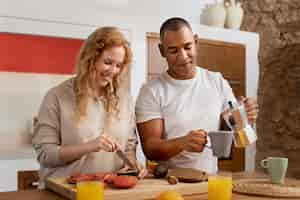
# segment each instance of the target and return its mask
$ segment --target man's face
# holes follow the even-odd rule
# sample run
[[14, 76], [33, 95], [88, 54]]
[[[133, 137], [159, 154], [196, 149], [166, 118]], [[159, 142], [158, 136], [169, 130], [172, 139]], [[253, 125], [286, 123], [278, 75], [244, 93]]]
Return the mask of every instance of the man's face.
[[195, 69], [196, 55], [196, 41], [191, 30], [185, 26], [176, 31], [171, 31], [167, 30], [164, 35], [161, 42], [160, 49], [162, 56], [165, 57], [168, 63], [168, 72], [173, 78], [178, 79], [186, 79], [190, 78], [194, 76]]

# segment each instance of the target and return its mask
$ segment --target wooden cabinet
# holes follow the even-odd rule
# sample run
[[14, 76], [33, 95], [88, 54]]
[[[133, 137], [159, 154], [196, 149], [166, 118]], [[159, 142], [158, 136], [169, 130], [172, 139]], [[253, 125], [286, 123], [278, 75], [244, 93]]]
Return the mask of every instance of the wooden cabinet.
[[18, 184], [18, 190], [36, 189], [38, 186], [38, 179], [39, 181], [38, 171], [34, 170], [29, 170], [27, 171], [19, 171], [17, 172]]
[[[222, 73], [225, 79], [227, 79], [233, 89], [235, 96], [246, 96], [246, 87], [245, 50], [245, 46], [241, 44], [212, 40], [202, 39], [198, 39], [197, 53], [198, 55], [197, 60], [197, 64], [202, 67], [208, 69], [212, 71], [217, 71]], [[167, 63], [161, 56], [158, 48], [159, 38], [159, 34], [155, 33], [147, 33], [147, 46], [148, 54], [147, 61], [148, 65], [147, 70], [147, 81], [163, 72], [167, 70]], [[218, 165], [221, 170], [238, 171], [245, 171], [245, 148], [237, 148], [233, 147], [231, 157], [230, 159], [223, 160], [219, 160]]]
[[230, 43], [228, 42], [218, 41], [203, 39], [198, 39], [197, 54], [197, 64], [202, 67], [206, 68], [212, 71], [222, 72], [224, 78], [228, 80], [236, 96], [241, 96], [241, 95], [245, 96], [246, 84], [245, 78], [246, 74], [245, 69], [245, 46], [241, 44]]

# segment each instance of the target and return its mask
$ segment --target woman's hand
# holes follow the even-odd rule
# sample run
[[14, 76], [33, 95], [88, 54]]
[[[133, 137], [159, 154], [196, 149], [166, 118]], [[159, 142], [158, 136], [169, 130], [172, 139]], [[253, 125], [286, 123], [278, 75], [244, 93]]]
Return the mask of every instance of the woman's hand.
[[89, 142], [89, 144], [91, 147], [93, 152], [97, 152], [102, 150], [108, 152], [114, 152], [119, 148], [119, 144], [113, 140], [110, 136], [103, 133], [100, 136], [93, 140]]
[[[138, 172], [138, 178], [142, 179], [143, 178], [148, 174], [148, 172], [146, 168], [146, 167], [136, 160], [137, 161], [131, 162], [136, 164], [135, 165], [135, 166]], [[118, 171], [123, 172], [129, 171], [132, 170], [134, 169], [132, 169], [126, 165]]]
[[148, 173], [148, 172], [145, 166], [140, 163], [141, 162], [136, 161], [136, 168], [137, 168], [139, 172], [138, 177], [140, 178], [144, 178]]
[[79, 159], [86, 154], [93, 152], [104, 151], [109, 152], [113, 152], [117, 150], [118, 147], [119, 149], [119, 144], [116, 142], [109, 136], [105, 134], [101, 134], [100, 136], [86, 143], [73, 145], [66, 145], [61, 147], [59, 153], [60, 159], [64, 161], [62, 162], [68, 163], [73, 161]]

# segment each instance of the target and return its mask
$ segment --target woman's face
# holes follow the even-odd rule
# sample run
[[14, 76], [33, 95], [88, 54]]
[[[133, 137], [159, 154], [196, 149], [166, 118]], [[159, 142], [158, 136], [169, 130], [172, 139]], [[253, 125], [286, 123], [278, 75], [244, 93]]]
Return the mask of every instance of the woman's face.
[[118, 46], [120, 47], [114, 47], [107, 49], [104, 50], [101, 55], [96, 61], [95, 65], [96, 69], [96, 82], [95, 84], [98, 89], [104, 88], [106, 86], [111, 82], [112, 82], [113, 78], [117, 76], [121, 71], [125, 58], [125, 50], [123, 46]]

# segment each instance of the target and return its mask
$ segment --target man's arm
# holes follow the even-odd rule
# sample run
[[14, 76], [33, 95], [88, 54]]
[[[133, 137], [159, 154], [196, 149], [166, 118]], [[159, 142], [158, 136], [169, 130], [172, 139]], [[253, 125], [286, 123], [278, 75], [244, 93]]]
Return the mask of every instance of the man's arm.
[[163, 138], [164, 126], [163, 119], [154, 119], [145, 122], [139, 123], [137, 125], [141, 140], [143, 149], [145, 154], [148, 159], [153, 160], [167, 160], [184, 150], [194, 152], [202, 152], [207, 141], [206, 138], [206, 132], [202, 130], [196, 131], [190, 131], [186, 136], [180, 137], [173, 139], [167, 140]]

